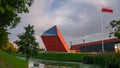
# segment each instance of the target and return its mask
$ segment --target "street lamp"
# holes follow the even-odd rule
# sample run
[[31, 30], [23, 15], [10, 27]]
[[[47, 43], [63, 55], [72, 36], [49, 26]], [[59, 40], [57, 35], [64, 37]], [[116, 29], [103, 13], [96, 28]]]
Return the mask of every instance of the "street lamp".
[[69, 41], [69, 42], [72, 47], [72, 41]]
[[86, 52], [86, 48], [85, 39], [83, 39], [84, 47], [84, 52]]

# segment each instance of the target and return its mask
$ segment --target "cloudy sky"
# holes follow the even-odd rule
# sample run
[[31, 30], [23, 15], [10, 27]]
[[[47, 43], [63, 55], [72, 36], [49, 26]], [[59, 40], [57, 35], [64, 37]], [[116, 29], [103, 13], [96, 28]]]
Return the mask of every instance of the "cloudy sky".
[[[104, 30], [104, 39], [108, 38], [108, 32], [109, 30], [105, 28], [109, 23], [112, 20], [116, 20], [120, 19], [120, 5], [119, 7], [120, 0], [35, 0], [33, 4], [29, 9], [29, 13], [27, 14], [20, 14], [21, 18], [22, 16], [21, 23], [15, 28], [8, 31], [12, 33], [9, 37], [10, 41], [14, 41], [18, 39], [16, 35], [17, 35], [20, 33], [24, 32], [24, 31], [23, 27], [28, 25], [29, 24], [34, 25], [34, 28], [36, 32], [36, 36], [37, 40], [43, 48], [44, 46], [40, 37], [43, 32], [55, 25], [57, 25], [60, 30], [62, 33], [64, 38], [68, 44], [69, 46], [69, 41], [72, 41], [73, 44], [76, 44], [83, 43], [82, 39], [85, 39], [87, 43], [88, 42], [94, 41], [101, 40], [102, 36], [101, 34], [102, 30], [102, 21], [104, 24], [103, 28]], [[102, 7], [106, 7], [113, 8], [114, 12], [115, 13], [102, 13], [101, 10]]]

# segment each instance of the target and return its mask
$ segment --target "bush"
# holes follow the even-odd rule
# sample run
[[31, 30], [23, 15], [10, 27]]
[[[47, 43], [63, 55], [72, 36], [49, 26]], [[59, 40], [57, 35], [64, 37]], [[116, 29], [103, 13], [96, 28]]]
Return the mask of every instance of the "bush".
[[120, 53], [113, 53], [109, 54], [104, 54], [90, 55], [85, 55], [83, 61], [85, 63], [91, 64], [95, 64], [99, 65], [104, 68], [120, 68]]

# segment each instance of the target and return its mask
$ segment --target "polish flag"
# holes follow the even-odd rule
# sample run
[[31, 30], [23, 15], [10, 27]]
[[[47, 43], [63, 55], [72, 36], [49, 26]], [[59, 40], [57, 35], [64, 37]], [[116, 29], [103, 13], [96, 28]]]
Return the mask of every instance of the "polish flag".
[[113, 13], [113, 9], [109, 8], [102, 8], [102, 10], [100, 11], [104, 12]]

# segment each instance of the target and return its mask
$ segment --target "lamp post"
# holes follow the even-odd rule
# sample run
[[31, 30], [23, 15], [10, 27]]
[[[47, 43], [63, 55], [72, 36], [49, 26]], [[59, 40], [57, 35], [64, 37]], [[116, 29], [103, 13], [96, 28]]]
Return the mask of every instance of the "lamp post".
[[84, 47], [84, 52], [86, 52], [86, 48], [85, 39], [83, 39], [84, 46], [85, 48]]
[[69, 42], [72, 47], [72, 41], [69, 41]]

